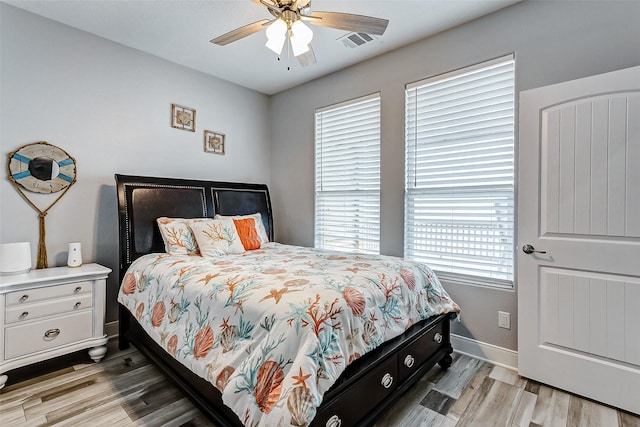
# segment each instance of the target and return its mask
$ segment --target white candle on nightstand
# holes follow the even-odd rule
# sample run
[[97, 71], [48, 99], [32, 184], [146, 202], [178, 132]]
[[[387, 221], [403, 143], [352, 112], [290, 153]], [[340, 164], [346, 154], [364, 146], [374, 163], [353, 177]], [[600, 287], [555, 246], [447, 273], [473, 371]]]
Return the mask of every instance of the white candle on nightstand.
[[82, 265], [81, 242], [73, 242], [69, 243], [68, 254], [68, 258], [67, 265], [70, 267], [78, 267]]

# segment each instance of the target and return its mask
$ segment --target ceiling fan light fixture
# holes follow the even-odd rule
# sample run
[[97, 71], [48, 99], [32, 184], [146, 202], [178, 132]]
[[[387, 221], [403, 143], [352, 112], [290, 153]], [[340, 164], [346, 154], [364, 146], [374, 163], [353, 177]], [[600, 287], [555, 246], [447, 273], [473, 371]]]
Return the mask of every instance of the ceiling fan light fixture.
[[268, 48], [278, 55], [280, 55], [282, 51], [286, 38], [285, 36], [278, 38], [273, 37], [275, 38], [268, 39], [265, 45]]
[[300, 20], [296, 20], [296, 21], [292, 23], [291, 28], [292, 33], [295, 37], [299, 39], [301, 44], [307, 45], [311, 42], [313, 37], [313, 33], [311, 29]]
[[285, 42], [288, 28], [287, 23], [283, 19], [279, 18], [266, 28], [267, 43], [264, 45], [277, 54], [280, 55]]
[[298, 56], [303, 54], [309, 51], [309, 46], [310, 45], [301, 43], [295, 36], [294, 36], [290, 38], [292, 51], [293, 51], [293, 55], [297, 57]]
[[298, 20], [291, 24], [290, 40], [292, 48], [293, 53], [296, 57], [309, 51], [309, 45], [313, 37], [313, 33], [309, 27], [305, 25], [302, 21]]

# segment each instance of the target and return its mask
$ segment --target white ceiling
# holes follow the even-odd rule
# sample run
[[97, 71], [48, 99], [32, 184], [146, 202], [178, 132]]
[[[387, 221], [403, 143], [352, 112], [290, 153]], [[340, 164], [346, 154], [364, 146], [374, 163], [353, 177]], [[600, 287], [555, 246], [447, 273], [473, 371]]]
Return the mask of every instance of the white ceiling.
[[356, 48], [345, 47], [338, 39], [348, 32], [311, 25], [314, 35], [312, 44], [318, 63], [302, 68], [292, 56], [290, 61], [284, 56], [279, 62], [276, 55], [265, 47], [266, 37], [263, 30], [226, 46], [212, 45], [209, 40], [236, 28], [263, 19], [273, 19], [265, 8], [249, 0], [5, 0], [9, 4], [185, 66], [266, 94], [273, 94], [338, 70], [458, 25], [512, 4], [518, 0], [311, 0], [311, 11], [337, 11], [385, 18], [390, 21], [385, 34], [374, 41]]

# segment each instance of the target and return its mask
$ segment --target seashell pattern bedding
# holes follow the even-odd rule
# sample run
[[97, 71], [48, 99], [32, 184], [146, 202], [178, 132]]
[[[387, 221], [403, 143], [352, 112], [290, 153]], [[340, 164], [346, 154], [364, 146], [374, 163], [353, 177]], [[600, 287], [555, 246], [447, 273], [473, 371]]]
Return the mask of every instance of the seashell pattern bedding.
[[150, 254], [135, 260], [124, 276], [117, 300], [132, 312], [150, 336], [170, 354], [193, 372], [209, 381], [221, 392], [224, 403], [234, 411], [246, 426], [306, 426], [313, 418], [324, 394], [349, 364], [382, 343], [401, 334], [414, 323], [435, 315], [460, 311], [428, 266], [393, 257], [337, 253], [267, 242], [258, 250], [212, 258], [184, 255]]

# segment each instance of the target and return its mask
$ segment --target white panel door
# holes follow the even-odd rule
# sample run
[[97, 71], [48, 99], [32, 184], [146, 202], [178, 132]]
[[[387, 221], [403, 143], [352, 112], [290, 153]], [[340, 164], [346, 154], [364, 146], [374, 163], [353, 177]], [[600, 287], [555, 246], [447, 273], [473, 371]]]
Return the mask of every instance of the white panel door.
[[[521, 92], [520, 96], [518, 238], [519, 243], [518, 274], [519, 372], [524, 376], [640, 415], [640, 67], [633, 68]], [[526, 244], [542, 252], [525, 253], [523, 248]]]

